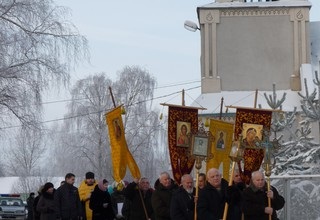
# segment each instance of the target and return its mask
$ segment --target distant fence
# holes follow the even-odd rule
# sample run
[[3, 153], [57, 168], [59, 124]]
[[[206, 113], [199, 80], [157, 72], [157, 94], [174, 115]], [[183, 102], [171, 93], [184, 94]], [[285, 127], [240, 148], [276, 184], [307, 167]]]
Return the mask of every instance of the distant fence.
[[320, 220], [320, 209], [319, 211], [320, 203], [320, 175], [295, 175], [293, 176], [271, 176], [272, 183], [271, 184], [277, 188], [279, 192], [285, 199], [285, 205], [284, 209], [278, 212], [280, 220], [299, 220], [303, 219], [308, 220]]

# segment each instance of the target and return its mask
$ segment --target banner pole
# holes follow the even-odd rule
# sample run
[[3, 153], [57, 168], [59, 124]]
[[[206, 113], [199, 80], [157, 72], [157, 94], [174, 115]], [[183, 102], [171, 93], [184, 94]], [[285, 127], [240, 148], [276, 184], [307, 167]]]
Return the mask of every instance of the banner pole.
[[195, 199], [196, 197], [195, 201], [194, 214], [194, 220], [197, 220], [197, 204], [198, 198], [199, 188], [198, 184], [199, 186], [199, 169], [196, 169], [196, 184]]
[[[232, 167], [230, 176], [228, 186], [232, 186], [233, 182], [233, 179], [235, 167], [236, 162], [234, 160], [232, 163]], [[228, 207], [228, 203], [226, 201], [225, 204], [223, 217], [223, 220], [226, 220], [227, 218]]]
[[114, 107], [115, 109], [116, 107], [116, 105], [113, 94], [112, 89], [110, 86], [109, 89], [112, 100]]

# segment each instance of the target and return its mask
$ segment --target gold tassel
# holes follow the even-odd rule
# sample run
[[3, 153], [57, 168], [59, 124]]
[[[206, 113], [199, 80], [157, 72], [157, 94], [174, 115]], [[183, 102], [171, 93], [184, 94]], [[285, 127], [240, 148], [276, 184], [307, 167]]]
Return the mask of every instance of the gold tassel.
[[123, 105], [121, 108], [121, 114], [124, 115], [126, 114], [126, 111]]
[[162, 120], [163, 118], [163, 113], [161, 113], [159, 119]]

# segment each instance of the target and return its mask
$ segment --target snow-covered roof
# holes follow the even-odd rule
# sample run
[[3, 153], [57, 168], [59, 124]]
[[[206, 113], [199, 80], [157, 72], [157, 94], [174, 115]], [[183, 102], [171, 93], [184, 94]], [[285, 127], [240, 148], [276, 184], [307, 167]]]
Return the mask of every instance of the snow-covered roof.
[[232, 7], [239, 8], [255, 8], [264, 7], [262, 8], [271, 7], [310, 7], [312, 6], [311, 2], [310, 2], [306, 0], [281, 0], [279, 1], [257, 2], [241, 2], [237, 1], [229, 2], [215, 2], [202, 6], [198, 7], [198, 9], [201, 8], [228, 8], [234, 8]]

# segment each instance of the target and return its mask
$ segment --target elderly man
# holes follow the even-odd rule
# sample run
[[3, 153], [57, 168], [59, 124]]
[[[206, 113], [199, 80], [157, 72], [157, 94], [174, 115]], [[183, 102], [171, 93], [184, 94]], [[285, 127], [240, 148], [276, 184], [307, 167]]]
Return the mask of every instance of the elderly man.
[[214, 220], [218, 220], [223, 218], [224, 206], [225, 206], [226, 198], [225, 193], [226, 195], [226, 190], [228, 186], [228, 182], [222, 178], [221, 174], [218, 169], [214, 168], [210, 168], [207, 173], [207, 185], [199, 192], [199, 196], [197, 205], [198, 213], [198, 220], [208, 220], [206, 219]]
[[132, 183], [128, 184], [128, 185], [124, 190], [123, 194], [124, 194], [127, 201], [130, 201], [129, 215], [128, 220], [144, 220], [153, 219], [153, 211], [151, 203], [151, 199], [153, 191], [150, 187], [150, 183], [148, 179], [149, 178], [143, 177], [139, 180], [135, 178]]
[[158, 184], [155, 186], [155, 190], [152, 195], [152, 206], [154, 211], [155, 217], [156, 220], [171, 220], [170, 215], [170, 206], [172, 194], [174, 190], [178, 188], [178, 187], [173, 181], [170, 177], [170, 175], [166, 172], [162, 172], [160, 175]]
[[193, 220], [194, 218], [194, 193], [195, 191], [193, 185], [193, 179], [191, 175], [187, 174], [186, 174], [182, 176], [181, 181], [182, 186], [180, 186], [178, 190], [174, 192], [171, 201], [170, 213], [171, 219], [176, 220]]
[[[263, 172], [258, 171], [252, 172], [251, 182], [248, 188], [245, 189], [243, 193], [243, 211], [245, 220], [268, 220], [270, 215], [272, 216], [272, 220], [278, 220], [276, 210], [280, 210], [284, 206], [285, 202], [283, 198], [273, 186], [268, 192]], [[271, 200], [271, 207], [268, 206], [268, 198], [272, 199]]]

